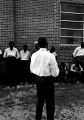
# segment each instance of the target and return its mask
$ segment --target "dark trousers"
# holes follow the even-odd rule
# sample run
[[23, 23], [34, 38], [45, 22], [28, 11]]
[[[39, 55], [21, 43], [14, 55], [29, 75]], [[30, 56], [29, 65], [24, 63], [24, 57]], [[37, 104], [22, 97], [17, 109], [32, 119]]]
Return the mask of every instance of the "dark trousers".
[[75, 61], [79, 62], [79, 63], [82, 67], [84, 70], [84, 56], [77, 56], [76, 58], [75, 56]]
[[81, 74], [77, 72], [70, 71], [70, 75], [71, 79], [70, 83], [73, 84], [77, 83], [78, 80], [80, 83], [81, 79]]
[[21, 78], [21, 82], [24, 83], [31, 81], [30, 80], [30, 66], [29, 68], [30, 64], [30, 61], [28, 60], [21, 60], [20, 63], [20, 72], [21, 76], [20, 74]]
[[54, 106], [54, 85], [53, 78], [51, 77], [37, 77], [36, 81], [37, 91], [37, 98], [38, 98], [36, 110], [36, 120], [41, 120], [43, 107], [44, 103], [44, 100], [46, 102], [46, 106], [47, 116], [47, 120], [54, 120], [54, 109], [55, 111]]
[[9, 86], [15, 86], [16, 84], [16, 58], [14, 57], [9, 57], [8, 56], [7, 61], [8, 75], [8, 82]]

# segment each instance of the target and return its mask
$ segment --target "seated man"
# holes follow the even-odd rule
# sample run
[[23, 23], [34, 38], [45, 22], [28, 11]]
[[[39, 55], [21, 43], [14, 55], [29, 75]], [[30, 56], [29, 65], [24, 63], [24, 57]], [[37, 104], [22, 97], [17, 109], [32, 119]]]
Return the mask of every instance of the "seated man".
[[79, 62], [76, 61], [75, 63], [71, 65], [70, 71], [71, 79], [71, 83], [73, 84], [77, 82], [80, 83], [78, 82], [83, 82], [81, 80], [83, 79], [81, 79], [83, 76], [82, 77], [83, 73], [83, 69], [79, 63]]
[[59, 79], [59, 82], [66, 83], [68, 83], [69, 79], [69, 73], [70, 67], [68, 63], [62, 62], [61, 63], [59, 67], [60, 71], [58, 79]]

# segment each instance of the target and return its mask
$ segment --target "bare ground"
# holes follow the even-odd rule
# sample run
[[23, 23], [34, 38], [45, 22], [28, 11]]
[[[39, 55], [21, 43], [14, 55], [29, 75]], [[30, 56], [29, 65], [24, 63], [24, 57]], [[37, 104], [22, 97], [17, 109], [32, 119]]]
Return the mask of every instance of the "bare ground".
[[[18, 85], [17, 88], [10, 89], [9, 87], [2, 88], [1, 86], [0, 90], [0, 120], [35, 120], [36, 104], [37, 100], [36, 93], [36, 86], [34, 85], [30, 85], [27, 84], [23, 85]], [[69, 84], [65, 85], [61, 84], [56, 85], [55, 83], [55, 116], [54, 120], [84, 120], [84, 85], [82, 84], [76, 84], [72, 86], [72, 85]], [[46, 106], [44, 105], [43, 111], [42, 120], [46, 120]]]

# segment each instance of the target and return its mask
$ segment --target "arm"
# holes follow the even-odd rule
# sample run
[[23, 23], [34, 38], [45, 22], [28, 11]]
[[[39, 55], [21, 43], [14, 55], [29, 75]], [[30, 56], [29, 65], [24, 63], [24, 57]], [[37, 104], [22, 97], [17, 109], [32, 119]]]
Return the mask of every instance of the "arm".
[[81, 47], [78, 47], [74, 50], [73, 55], [75, 58], [78, 51], [80, 48]]
[[83, 67], [82, 69], [81, 65], [79, 65], [81, 73], [83, 71]]
[[19, 59], [20, 57], [19, 51], [17, 49], [16, 51], [16, 58]]
[[51, 58], [51, 73], [53, 77], [57, 77], [59, 74], [59, 70], [57, 62], [54, 55], [52, 55]]
[[6, 58], [7, 56], [7, 51], [5, 49], [3, 57]]
[[0, 50], [0, 55], [2, 55], [2, 50]]
[[21, 52], [20, 50], [19, 57], [21, 61]]
[[72, 64], [70, 70], [70, 71], [75, 72], [77, 71], [75, 70], [74, 69], [74, 64]]
[[29, 59], [31, 59], [31, 53], [29, 51]]

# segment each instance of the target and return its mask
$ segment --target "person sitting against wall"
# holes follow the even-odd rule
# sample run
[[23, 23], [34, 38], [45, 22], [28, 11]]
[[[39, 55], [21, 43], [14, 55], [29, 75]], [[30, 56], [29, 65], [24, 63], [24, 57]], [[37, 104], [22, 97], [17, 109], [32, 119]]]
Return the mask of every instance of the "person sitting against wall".
[[16, 86], [17, 83], [16, 78], [16, 72], [17, 74], [16, 70], [17, 72], [16, 63], [16, 59], [19, 59], [19, 54], [18, 49], [14, 47], [14, 42], [12, 41], [9, 42], [9, 47], [5, 49], [3, 57], [6, 58], [7, 62], [8, 74], [8, 79], [9, 81], [8, 82], [10, 86], [11, 87]]
[[53, 45], [50, 50], [51, 53], [54, 54], [54, 55], [57, 61], [57, 54], [55, 50], [55, 47]]
[[81, 42], [81, 45], [76, 48], [73, 53], [74, 60], [79, 62], [82, 67], [84, 68], [84, 42]]
[[78, 61], [74, 61], [76, 62], [72, 64], [70, 70], [71, 82], [70, 80], [71, 84], [82, 82], [81, 78], [83, 77], [83, 69], [81, 65], [80, 65]]
[[58, 78], [60, 83], [66, 83], [66, 78], [65, 80], [66, 76], [65, 77], [66, 73], [66, 63], [65, 62], [61, 62], [59, 66], [60, 71], [59, 74]]
[[22, 79], [21, 77], [22, 81], [20, 82], [24, 83], [30, 81], [28, 80], [30, 77], [29, 78], [30, 74], [30, 66], [29, 68], [30, 64], [31, 54], [29, 50], [28, 51], [28, 47], [25, 43], [25, 45], [23, 45], [23, 50], [20, 51], [20, 55], [21, 65], [20, 64], [21, 68], [20, 70], [21, 70]]

